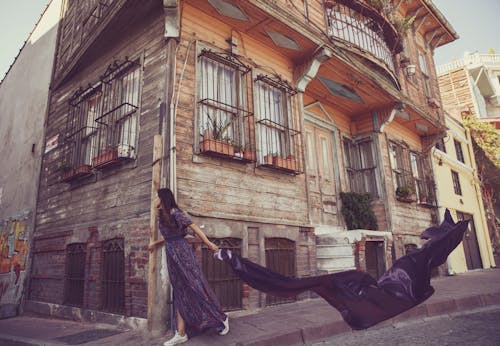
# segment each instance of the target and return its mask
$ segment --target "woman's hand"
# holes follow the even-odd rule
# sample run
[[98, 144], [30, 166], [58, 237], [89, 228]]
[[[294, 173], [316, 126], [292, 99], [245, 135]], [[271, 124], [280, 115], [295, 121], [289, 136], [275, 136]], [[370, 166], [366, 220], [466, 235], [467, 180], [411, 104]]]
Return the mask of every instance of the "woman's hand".
[[158, 246], [164, 242], [165, 241], [161, 239], [159, 240], [154, 241], [156, 242], [150, 243], [148, 247], [150, 252], [151, 252]]
[[212, 242], [211, 241], [208, 245], [209, 249], [213, 252], [215, 253], [215, 252], [219, 251], [219, 247], [215, 244]]

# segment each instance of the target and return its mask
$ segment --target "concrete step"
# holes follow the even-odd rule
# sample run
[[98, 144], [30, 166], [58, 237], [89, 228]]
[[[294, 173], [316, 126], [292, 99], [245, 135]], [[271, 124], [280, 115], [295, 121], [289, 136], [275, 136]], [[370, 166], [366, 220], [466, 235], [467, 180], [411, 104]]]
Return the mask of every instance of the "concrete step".
[[354, 252], [352, 245], [345, 245], [341, 244], [343, 245], [317, 245], [316, 251], [317, 255], [317, 257], [332, 256], [330, 257], [339, 256], [353, 256], [353, 250]]
[[346, 256], [344, 257], [337, 257], [331, 258], [333, 257], [325, 258], [317, 258], [317, 269], [321, 269], [342, 268], [348, 268], [355, 267], [355, 261], [354, 256]]

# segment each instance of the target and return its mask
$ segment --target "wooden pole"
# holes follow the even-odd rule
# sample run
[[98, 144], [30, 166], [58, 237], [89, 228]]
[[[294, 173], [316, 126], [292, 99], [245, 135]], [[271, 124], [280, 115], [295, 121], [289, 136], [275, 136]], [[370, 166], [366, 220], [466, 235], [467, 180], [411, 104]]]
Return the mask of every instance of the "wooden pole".
[[[154, 135], [153, 153], [151, 197], [150, 216], [150, 229], [149, 244], [151, 244], [158, 240], [158, 232], [157, 217], [158, 211], [155, 205], [155, 201], [160, 184], [162, 149], [162, 135]], [[149, 254], [148, 293], [148, 308], [147, 312], [148, 330], [152, 332], [153, 326], [157, 276], [157, 246], [155, 246]]]

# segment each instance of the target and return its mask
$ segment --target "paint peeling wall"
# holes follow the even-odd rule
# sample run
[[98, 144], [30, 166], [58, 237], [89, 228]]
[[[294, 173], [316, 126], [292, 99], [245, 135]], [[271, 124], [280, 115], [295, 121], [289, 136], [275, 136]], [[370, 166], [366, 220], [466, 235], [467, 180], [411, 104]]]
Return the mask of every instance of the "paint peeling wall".
[[58, 23], [61, 5], [61, 0], [52, 0], [40, 17], [5, 77], [0, 83], [0, 156], [2, 160], [0, 167], [0, 319], [19, 315], [27, 282], [25, 278], [29, 264], [28, 256], [30, 244], [29, 240], [32, 236], [42, 153], [44, 149], [44, 124], [47, 106], [48, 92], [51, 79]]
[[0, 221], [0, 318], [4, 316], [15, 315], [17, 308], [21, 301], [28, 258], [28, 240], [29, 226], [31, 223], [31, 213], [27, 213], [26, 215], [18, 217], [18, 219], [4, 220]]

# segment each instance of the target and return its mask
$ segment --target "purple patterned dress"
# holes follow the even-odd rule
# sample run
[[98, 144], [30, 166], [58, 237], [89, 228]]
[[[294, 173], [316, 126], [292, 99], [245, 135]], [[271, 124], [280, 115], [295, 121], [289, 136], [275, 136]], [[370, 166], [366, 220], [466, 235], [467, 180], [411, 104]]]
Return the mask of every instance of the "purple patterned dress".
[[173, 330], [177, 331], [177, 322], [176, 311], [178, 309], [186, 324], [186, 331], [189, 336], [195, 335], [209, 328], [215, 328], [219, 331], [224, 328], [222, 321], [227, 317], [222, 311], [221, 306], [203, 274], [200, 267], [197, 262], [194, 252], [191, 246], [184, 237], [187, 233], [187, 227], [193, 223], [189, 217], [179, 209], [171, 209], [172, 221], [175, 221], [175, 226], [170, 226], [160, 222], [160, 231], [165, 240], [166, 246], [167, 264], [170, 281], [173, 288], [173, 301], [174, 313], [172, 317], [172, 322]]

